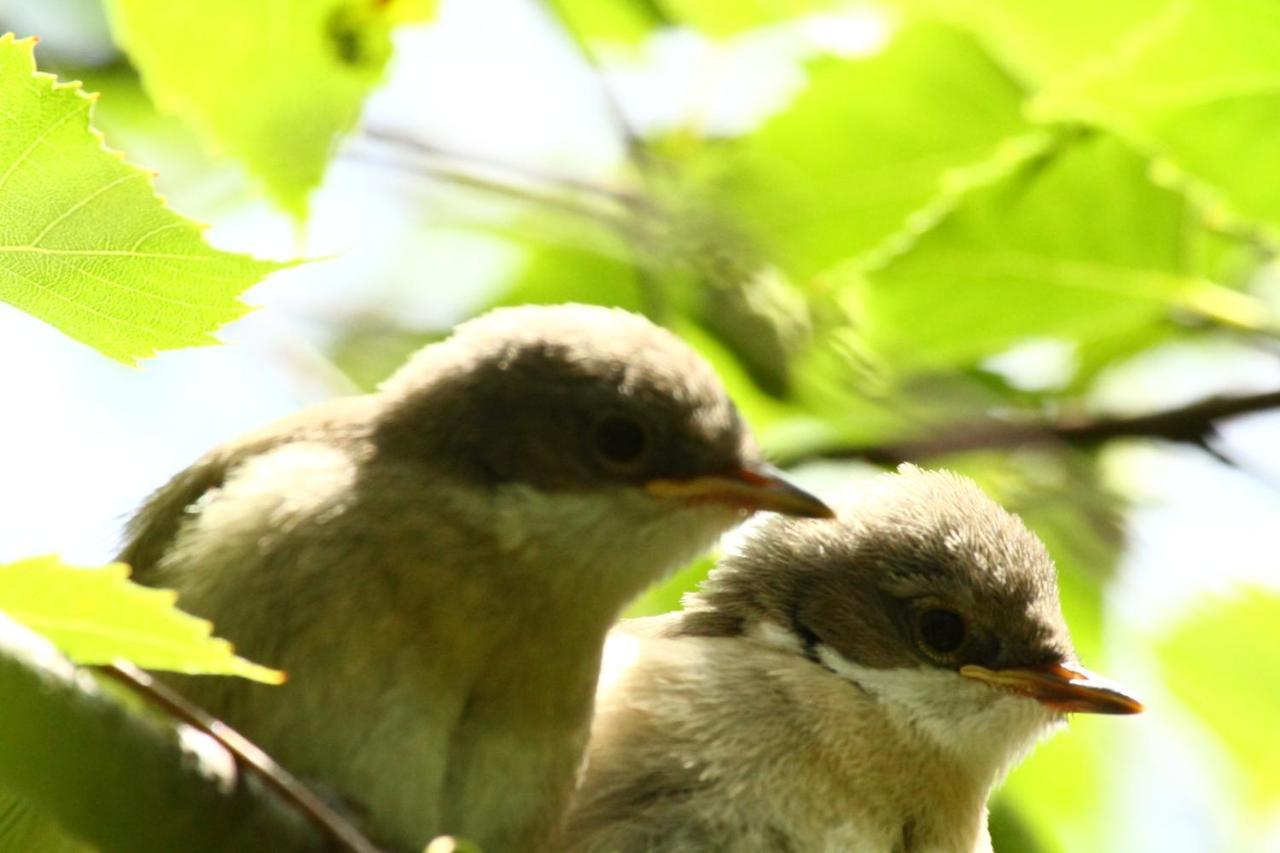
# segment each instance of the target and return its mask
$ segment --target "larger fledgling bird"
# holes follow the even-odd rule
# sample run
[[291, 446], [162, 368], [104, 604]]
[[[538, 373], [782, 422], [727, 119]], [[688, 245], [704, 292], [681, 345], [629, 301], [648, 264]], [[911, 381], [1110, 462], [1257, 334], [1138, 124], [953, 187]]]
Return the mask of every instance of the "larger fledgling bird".
[[879, 478], [841, 509], [837, 522], [770, 520], [756, 526], [680, 613], [626, 624], [610, 638], [586, 769], [558, 849], [618, 853], [639, 851], [765, 853], [836, 851], [965, 853], [990, 849], [985, 801], [1004, 775], [1036, 741], [1061, 724], [1067, 712], [1136, 713], [1140, 704], [1078, 666], [1059, 606], [1054, 566], [1039, 540], [965, 478], [907, 467]]
[[826, 507], [763, 466], [750, 436], [710, 367], [676, 337], [627, 312], [580, 306], [502, 309], [460, 326], [449, 339], [422, 351], [376, 393], [322, 404], [211, 452], [159, 490], [134, 519], [122, 557], [145, 583], [178, 589], [180, 606], [210, 619], [244, 654], [288, 670], [289, 682], [279, 689], [226, 679], [181, 679], [180, 689], [264, 747], [291, 769], [364, 809], [375, 839], [415, 850], [439, 833], [465, 835], [492, 853], [541, 849], [568, 795], [584, 747], [603, 638], [624, 604], [645, 586], [703, 550], [752, 509], [812, 516], [830, 515]]

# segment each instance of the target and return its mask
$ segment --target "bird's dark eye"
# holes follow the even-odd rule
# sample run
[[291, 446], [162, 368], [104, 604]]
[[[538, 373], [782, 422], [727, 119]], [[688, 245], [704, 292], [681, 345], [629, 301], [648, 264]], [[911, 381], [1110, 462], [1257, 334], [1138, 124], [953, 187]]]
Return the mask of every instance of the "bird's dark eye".
[[956, 651], [966, 640], [966, 626], [963, 617], [953, 610], [935, 608], [922, 611], [918, 618], [918, 625], [920, 638], [930, 651], [945, 654]]
[[641, 462], [649, 451], [649, 436], [643, 425], [630, 417], [618, 415], [611, 415], [603, 418], [596, 424], [593, 435], [594, 448], [602, 460], [613, 467], [632, 467]]

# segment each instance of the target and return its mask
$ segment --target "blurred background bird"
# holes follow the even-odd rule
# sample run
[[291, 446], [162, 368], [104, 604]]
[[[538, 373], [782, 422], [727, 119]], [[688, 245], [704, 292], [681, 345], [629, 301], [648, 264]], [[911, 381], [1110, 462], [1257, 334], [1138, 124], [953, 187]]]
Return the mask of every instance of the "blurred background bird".
[[451, 338], [421, 351], [376, 393], [324, 403], [212, 451], [155, 494], [133, 521], [122, 556], [142, 582], [179, 590], [181, 606], [214, 622], [244, 653], [287, 670], [290, 681], [280, 689], [221, 679], [180, 678], [181, 689], [298, 772], [367, 814], [370, 834], [385, 844], [417, 849], [445, 831], [472, 839], [489, 851], [537, 850], [563, 806], [585, 742], [602, 640], [625, 603], [650, 583], [709, 547], [721, 533], [756, 509], [829, 517], [829, 509], [764, 466], [751, 438], [712, 370], [676, 337], [625, 311], [576, 306], [498, 310], [459, 327]]
[[1038, 539], [964, 477], [907, 467], [875, 479], [840, 509], [838, 523], [771, 519], [750, 530], [681, 613], [624, 623], [610, 639], [586, 771], [570, 814], [563, 847], [577, 851], [989, 851], [986, 802], [991, 791], [1037, 741], [1061, 726], [1069, 712], [1129, 714], [1142, 710], [1139, 702], [1079, 666], [1059, 607], [1055, 565]]

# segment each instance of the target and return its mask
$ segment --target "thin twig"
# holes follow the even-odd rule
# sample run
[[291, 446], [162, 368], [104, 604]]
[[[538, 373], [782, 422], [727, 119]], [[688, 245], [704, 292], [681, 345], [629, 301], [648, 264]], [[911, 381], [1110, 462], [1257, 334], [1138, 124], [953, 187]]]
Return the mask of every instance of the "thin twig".
[[[622, 235], [630, 237], [635, 228], [634, 217], [625, 212], [613, 211], [596, 204], [585, 204], [562, 192], [547, 192], [521, 183], [515, 180], [487, 177], [476, 172], [441, 164], [417, 161], [412, 170], [454, 185], [465, 187], [561, 211], [609, 226]], [[407, 169], [403, 163], [380, 156], [357, 145], [345, 149], [343, 156], [383, 168]]]
[[388, 128], [369, 126], [362, 129], [361, 136], [365, 139], [399, 149], [425, 160], [448, 164], [459, 164], [464, 168], [480, 168], [505, 173], [516, 181], [544, 184], [552, 188], [600, 197], [611, 202], [648, 211], [654, 209], [651, 201], [644, 196], [620, 188], [603, 185], [572, 176], [489, 157], [452, 150]]
[[968, 451], [1060, 443], [1081, 447], [1091, 447], [1118, 438], [1152, 438], [1203, 446], [1212, 439], [1218, 423], [1235, 417], [1280, 408], [1280, 390], [1252, 395], [1207, 398], [1188, 405], [1150, 414], [1128, 417], [1072, 417], [1061, 420], [1020, 423], [992, 420], [950, 425], [927, 437], [891, 443], [831, 448], [782, 460], [787, 464], [820, 459], [856, 459], [879, 464], [894, 464]]
[[635, 166], [641, 176], [647, 180], [656, 165], [642, 135], [638, 133], [627, 116], [621, 100], [608, 79], [601, 60], [596, 50], [585, 33], [581, 32], [569, 15], [565, 14], [550, 0], [543, 0], [542, 6], [552, 18], [557, 21], [578, 49], [579, 53], [590, 68], [598, 90], [613, 123], [624, 144], [628, 158]]
[[1226, 450], [1222, 443], [1221, 438], [1215, 431], [1196, 446], [1221, 464], [1245, 475], [1261, 486], [1275, 493], [1280, 494], [1280, 481], [1269, 471], [1262, 467], [1247, 463], [1234, 454]]
[[140, 669], [123, 661], [99, 669], [172, 717], [197, 729], [213, 738], [231, 753], [239, 765], [254, 772], [270, 787], [315, 823], [345, 849], [357, 853], [380, 853], [379, 849], [351, 824], [248, 739], [187, 700]]

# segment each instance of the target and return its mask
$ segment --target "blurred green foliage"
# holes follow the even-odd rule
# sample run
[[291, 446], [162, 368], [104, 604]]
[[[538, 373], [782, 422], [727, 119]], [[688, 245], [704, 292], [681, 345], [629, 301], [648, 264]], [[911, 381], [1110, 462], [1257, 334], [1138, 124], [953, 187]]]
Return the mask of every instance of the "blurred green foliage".
[[1240, 766], [1246, 770], [1250, 806], [1263, 814], [1280, 802], [1280, 740], [1275, 735], [1276, 720], [1280, 720], [1280, 687], [1275, 677], [1280, 671], [1280, 646], [1275, 639], [1280, 621], [1280, 595], [1262, 590], [1242, 590], [1237, 598], [1204, 601], [1158, 645], [1166, 683], [1174, 694], [1207, 723]]
[[107, 3], [116, 35], [141, 73], [150, 95], [165, 109], [187, 117], [207, 135], [211, 143], [238, 157], [284, 209], [304, 216], [309, 192], [319, 184], [338, 137], [355, 125], [363, 100], [380, 80], [391, 54], [391, 27], [399, 22], [426, 19], [435, 11], [433, 1], [369, 2], [365, 0], [296, 0], [266, 4], [250, 0], [196, 0], [180, 3], [155, 3], [148, 0], [113, 0]]
[[[524, 260], [497, 285], [490, 303], [583, 301], [641, 310], [680, 333], [712, 361], [769, 452], [782, 461], [896, 461], [876, 452], [908, 440], [1094, 417], [1100, 379], [1164, 342], [1232, 339], [1247, 344], [1275, 337], [1278, 321], [1260, 285], [1274, 261], [1280, 209], [1280, 13], [1265, 0], [884, 0], [874, 3], [683, 0], [549, 0], [546, 7], [591, 63], [642, 56], [654, 35], [682, 26], [722, 41], [799, 27], [811, 13], [876, 23], [870, 36], [842, 54], [808, 42], [797, 65], [804, 82], [792, 98], [751, 129], [708, 128], [698, 116], [651, 133], [620, 126], [632, 153], [605, 185], [555, 184], [537, 199], [514, 180], [508, 194], [518, 213], [468, 225], [507, 237]], [[197, 132], [241, 160], [283, 206], [297, 214], [383, 70], [398, 5], [350, 0], [296, 0], [299, 13], [261, 27], [258, 4], [160, 4], [111, 0], [123, 44], [158, 104], [194, 119]], [[1126, 503], [1110, 486], [1098, 446], [1039, 440], [1034, 448], [929, 453], [913, 460], [970, 474], [1044, 538], [1059, 565], [1064, 606], [1080, 655], [1101, 669], [1111, 657], [1106, 600], [1125, 546]], [[1170, 692], [1213, 733], [1247, 776], [1261, 821], [1274, 809], [1280, 769], [1274, 730], [1280, 694], [1268, 678], [1280, 669], [1276, 596], [1255, 591], [1235, 602], [1210, 604], [1174, 633], [1144, 641]], [[1013, 773], [993, 807], [992, 832], [998, 851], [1125, 849], [1110, 823], [1122, 782], [1108, 755], [1137, 721], [1085, 719], [1035, 753]], [[353, 320], [337, 331], [332, 357], [362, 387], [374, 386], [414, 349], [444, 331], [387, 316]], [[111, 99], [138, 100], [137, 82], [128, 73], [95, 72], [114, 137], [158, 119], [112, 111]], [[711, 561], [700, 560], [632, 607], [633, 616], [670, 610], [705, 576]], [[1029, 344], [1051, 345], [1063, 356], [1060, 370], [1022, 376], [1000, 362]], [[334, 43], [334, 13], [347, 28]]]

